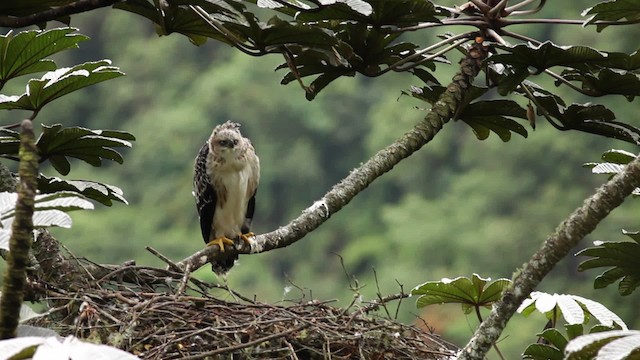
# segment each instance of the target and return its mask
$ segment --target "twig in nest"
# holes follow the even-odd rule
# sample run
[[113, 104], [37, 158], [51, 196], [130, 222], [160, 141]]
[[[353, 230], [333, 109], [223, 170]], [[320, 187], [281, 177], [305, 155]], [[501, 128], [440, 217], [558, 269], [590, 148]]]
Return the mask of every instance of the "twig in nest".
[[175, 263], [167, 257], [159, 252], [153, 248], [149, 246], [146, 246], [145, 249], [150, 252], [168, 265], [171, 269], [172, 270], [178, 272], [182, 272], [183, 270]]
[[278, 333], [267, 336], [245, 343], [218, 349], [211, 351], [199, 354], [194, 356], [184, 357], [183, 360], [193, 360], [202, 359], [209, 356], [214, 356], [219, 354], [230, 353], [234, 351], [260, 344], [274, 339], [277, 339], [304, 329], [310, 326], [310, 324], [304, 324], [299, 326], [280, 333]]
[[381, 305], [384, 309], [388, 319], [392, 319], [384, 301], [381, 292], [379, 285], [377, 274], [377, 273], [374, 267], [372, 269], [374, 274], [374, 278], [376, 286], [377, 291], [376, 295], [377, 295], [379, 301], [379, 305]]
[[180, 282], [178, 289], [174, 296], [177, 298], [178, 297], [183, 295], [188, 282], [190, 277], [190, 264], [187, 264], [184, 270], [184, 275]]

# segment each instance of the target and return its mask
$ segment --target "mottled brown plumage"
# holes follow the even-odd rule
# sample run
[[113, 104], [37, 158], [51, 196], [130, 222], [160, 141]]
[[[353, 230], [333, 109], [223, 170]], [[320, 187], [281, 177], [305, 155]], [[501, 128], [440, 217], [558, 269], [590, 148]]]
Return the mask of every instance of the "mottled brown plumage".
[[[224, 244], [231, 245], [237, 239], [248, 241], [248, 236], [255, 208], [255, 196], [260, 176], [260, 167], [259, 160], [249, 139], [242, 136], [239, 124], [228, 121], [215, 127], [210, 137], [200, 150], [195, 162], [194, 183], [194, 194], [201, 227], [202, 236], [207, 245], [218, 245], [224, 253]], [[213, 264], [212, 267], [215, 273], [224, 273], [232, 267], [238, 256], [234, 253]]]

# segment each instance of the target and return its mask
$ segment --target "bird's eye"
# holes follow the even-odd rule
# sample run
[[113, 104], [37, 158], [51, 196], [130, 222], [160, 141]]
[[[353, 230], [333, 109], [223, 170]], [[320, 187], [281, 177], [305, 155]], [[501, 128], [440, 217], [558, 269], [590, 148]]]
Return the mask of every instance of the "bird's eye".
[[238, 144], [238, 140], [236, 138], [235, 140], [234, 138], [233, 143], [234, 146]]

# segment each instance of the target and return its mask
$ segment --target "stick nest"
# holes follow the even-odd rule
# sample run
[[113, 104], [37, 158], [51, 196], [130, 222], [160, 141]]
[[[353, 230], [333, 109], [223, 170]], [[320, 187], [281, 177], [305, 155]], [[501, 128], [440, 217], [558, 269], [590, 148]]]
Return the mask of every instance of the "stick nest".
[[[362, 308], [338, 308], [321, 301], [298, 301], [286, 306], [266, 304], [243, 297], [229, 289], [220, 290], [221, 286], [206, 283], [179, 272], [131, 265], [108, 269], [105, 276], [73, 287], [79, 290], [69, 291], [33, 278], [31, 284], [45, 294], [42, 298], [51, 308], [44, 317], [38, 318], [31, 324], [55, 329], [61, 336], [72, 335], [93, 342], [107, 344], [135, 354], [144, 359], [411, 359], [449, 359], [458, 349], [432, 333], [388, 319], [367, 314], [385, 303], [381, 302]], [[235, 301], [221, 300], [212, 293], [218, 293]], [[93, 269], [100, 265], [86, 264]]]

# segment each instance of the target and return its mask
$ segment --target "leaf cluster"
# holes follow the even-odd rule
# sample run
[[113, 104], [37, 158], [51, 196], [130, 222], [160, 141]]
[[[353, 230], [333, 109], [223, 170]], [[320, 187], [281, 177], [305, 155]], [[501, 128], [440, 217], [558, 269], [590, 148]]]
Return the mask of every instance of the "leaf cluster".
[[[599, 322], [589, 329], [588, 333], [596, 333], [616, 329], [628, 330], [626, 324], [615, 314], [599, 303], [576, 295], [554, 294], [549, 294], [541, 292], [533, 292], [528, 299], [521, 304], [517, 311], [527, 317], [535, 311], [542, 313], [549, 321], [545, 330], [538, 334], [540, 341], [527, 347], [523, 354], [523, 358], [540, 360], [545, 359], [564, 359], [564, 353], [570, 341], [585, 334], [585, 326], [592, 317]], [[558, 328], [558, 321], [561, 316], [564, 320], [565, 336]]]
[[[26, 75], [44, 72], [41, 78], [28, 80], [25, 93], [18, 95], [0, 95], [0, 110], [32, 110], [32, 119], [36, 117], [45, 105], [74, 91], [124, 75], [107, 60], [83, 63], [69, 68], [59, 68], [49, 56], [62, 51], [78, 47], [78, 43], [89, 38], [76, 32], [75, 28], [61, 28], [42, 31], [38, 30], [21, 31], [16, 34], [11, 31], [0, 37], [0, 90], [10, 80]], [[98, 168], [105, 159], [121, 163], [124, 157], [115, 149], [130, 147], [135, 138], [127, 132], [108, 130], [92, 130], [81, 127], [64, 127], [59, 124], [48, 126], [43, 124], [41, 133], [36, 142], [40, 164], [47, 161], [62, 175], [68, 175], [71, 169], [70, 158], [78, 159]], [[36, 211], [33, 224], [37, 227], [59, 226], [70, 227], [70, 218], [63, 211], [76, 210], [76, 205], [84, 209], [92, 208], [85, 198], [92, 199], [110, 206], [113, 200], [126, 203], [121, 190], [115, 186], [89, 181], [52, 178], [40, 175], [38, 186], [40, 194], [36, 199]], [[0, 127], [0, 157], [19, 161], [20, 134], [9, 127]], [[8, 241], [12, 216], [12, 204], [16, 201], [7, 193], [2, 212], [2, 243]], [[49, 202], [50, 199], [65, 198], [68, 202]], [[45, 207], [40, 207], [40, 201], [44, 201]]]

